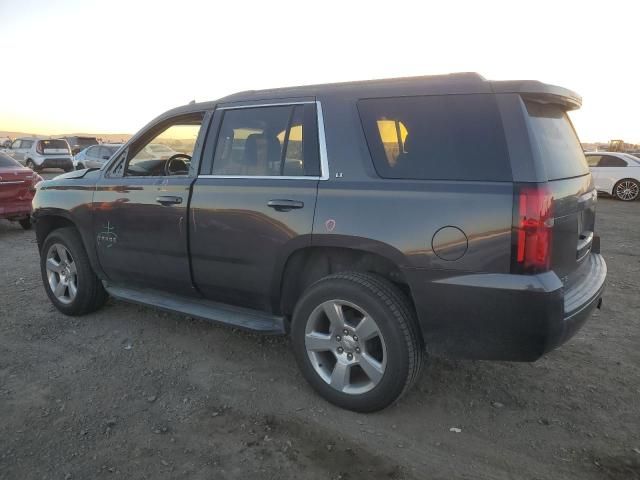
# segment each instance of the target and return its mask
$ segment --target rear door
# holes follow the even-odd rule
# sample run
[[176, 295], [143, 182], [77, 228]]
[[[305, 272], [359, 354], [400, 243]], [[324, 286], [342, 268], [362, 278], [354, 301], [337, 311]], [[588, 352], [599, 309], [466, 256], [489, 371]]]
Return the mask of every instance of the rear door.
[[269, 311], [272, 307], [272, 286], [280, 280], [277, 276], [278, 268], [294, 250], [310, 245], [318, 182], [320, 178], [316, 105], [313, 101], [259, 106], [225, 107], [217, 108], [207, 141], [201, 173], [194, 185], [190, 207], [190, 248], [194, 281], [197, 287], [207, 298]]
[[615, 184], [620, 180], [627, 177], [628, 162], [622, 158], [612, 155], [603, 155], [596, 169], [598, 172], [598, 180], [602, 190], [612, 195]]
[[586, 159], [574, 128], [565, 110], [559, 105], [526, 101], [526, 106], [532, 150], [536, 161], [544, 170], [552, 199], [553, 224], [551, 250], [551, 267], [565, 283], [584, 261], [590, 252], [594, 233], [595, 219], [596, 192]]

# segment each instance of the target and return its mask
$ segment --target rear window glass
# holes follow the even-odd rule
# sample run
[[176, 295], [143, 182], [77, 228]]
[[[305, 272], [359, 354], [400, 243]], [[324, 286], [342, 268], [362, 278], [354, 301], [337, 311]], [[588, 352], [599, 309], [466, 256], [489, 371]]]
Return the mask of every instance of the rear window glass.
[[21, 167], [21, 165], [15, 160], [7, 155], [0, 152], [0, 167]]
[[41, 140], [40, 143], [43, 149], [46, 150], [57, 149], [61, 149], [68, 150], [68, 144], [65, 140], [61, 140], [55, 139], [53, 140]]
[[453, 95], [367, 99], [358, 101], [358, 108], [368, 144], [376, 170], [381, 177], [401, 179], [464, 180], [510, 181], [512, 177], [501, 121], [494, 96], [482, 94], [468, 95]]
[[95, 138], [85, 137], [78, 137], [76, 143], [79, 146], [89, 146], [98, 144], [98, 142]]
[[535, 102], [525, 102], [529, 117], [532, 145], [536, 157], [541, 160], [549, 180], [554, 180], [584, 175], [589, 173], [589, 168], [579, 140], [567, 113], [560, 106], [552, 104], [543, 104]]

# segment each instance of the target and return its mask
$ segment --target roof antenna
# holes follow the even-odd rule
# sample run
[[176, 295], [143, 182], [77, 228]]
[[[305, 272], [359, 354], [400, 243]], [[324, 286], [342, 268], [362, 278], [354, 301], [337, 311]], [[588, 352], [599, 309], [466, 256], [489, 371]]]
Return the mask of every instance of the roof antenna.
[[195, 99], [194, 99], [190, 101], [189, 104], [190, 105], [194, 104], [196, 103]]

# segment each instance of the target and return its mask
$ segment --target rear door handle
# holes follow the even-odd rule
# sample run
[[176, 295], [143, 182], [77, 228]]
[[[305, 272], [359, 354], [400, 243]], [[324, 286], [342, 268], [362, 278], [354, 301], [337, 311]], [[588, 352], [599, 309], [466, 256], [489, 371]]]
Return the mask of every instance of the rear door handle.
[[156, 198], [156, 202], [166, 206], [169, 205], [177, 204], [181, 204], [183, 199], [179, 196], [159, 196], [157, 197]]
[[271, 200], [267, 203], [268, 207], [273, 208], [277, 211], [285, 212], [294, 209], [299, 209], [304, 207], [304, 203], [301, 201], [292, 200], [284, 199], [275, 199]]

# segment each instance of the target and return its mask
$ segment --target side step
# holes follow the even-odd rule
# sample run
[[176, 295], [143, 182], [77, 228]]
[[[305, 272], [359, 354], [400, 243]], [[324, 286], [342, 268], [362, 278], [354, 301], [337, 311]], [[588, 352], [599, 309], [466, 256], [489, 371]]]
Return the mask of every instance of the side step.
[[193, 298], [176, 295], [162, 291], [140, 288], [125, 287], [103, 282], [106, 291], [113, 297], [120, 300], [154, 307], [171, 312], [178, 313], [213, 322], [259, 333], [275, 335], [282, 335], [286, 334], [284, 317], [270, 315], [259, 311], [219, 303], [199, 298]]

